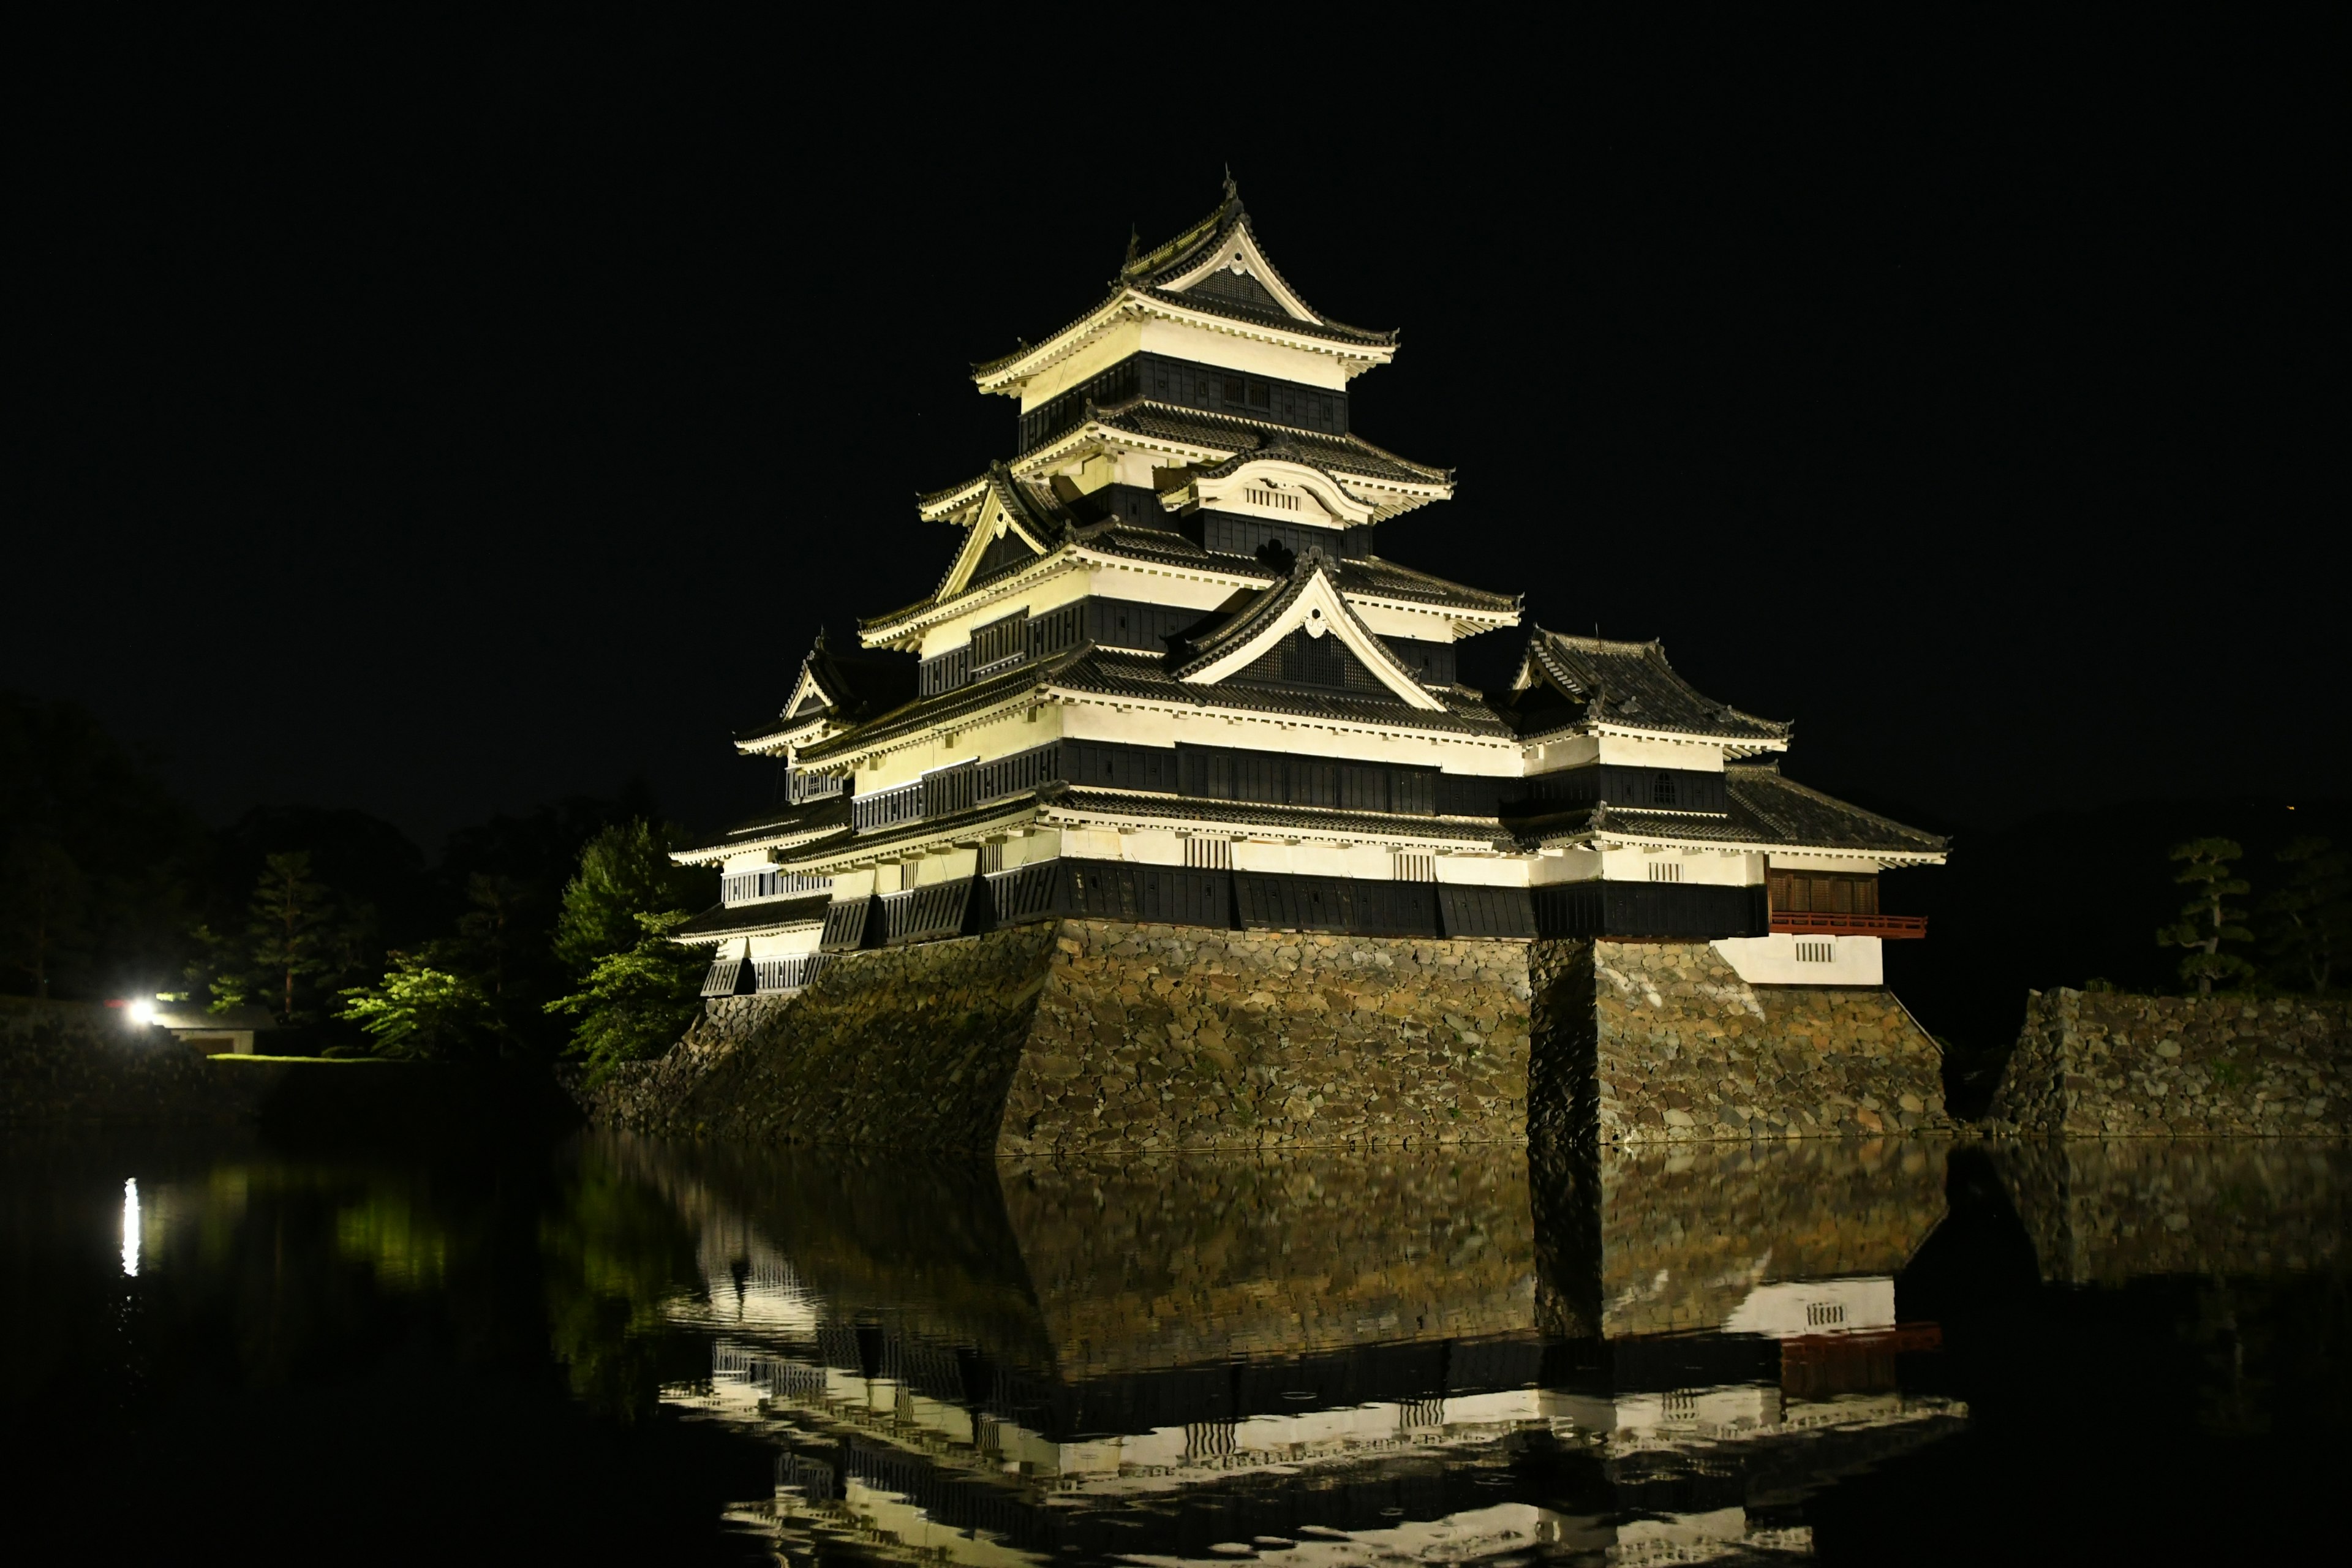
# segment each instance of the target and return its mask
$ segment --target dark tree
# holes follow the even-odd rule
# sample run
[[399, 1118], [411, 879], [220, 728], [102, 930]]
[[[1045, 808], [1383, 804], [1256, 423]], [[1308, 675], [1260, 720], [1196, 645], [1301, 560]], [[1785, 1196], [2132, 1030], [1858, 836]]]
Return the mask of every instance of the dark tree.
[[2172, 848], [2169, 858], [2181, 866], [2173, 881], [2193, 890], [2178, 921], [2158, 930], [2158, 944], [2187, 949], [2178, 970], [2182, 980], [2195, 983], [2200, 997], [2210, 997], [2215, 983], [2251, 977], [2254, 969], [2243, 957], [2222, 951], [2222, 942], [2252, 941], [2252, 933], [2244, 926], [2245, 911], [2226, 902], [2251, 890], [2249, 883], [2231, 875], [2231, 868], [2243, 853], [2242, 847], [2231, 839], [2212, 837], [2192, 840]]
[[151, 766], [117, 745], [90, 714], [71, 703], [44, 702], [14, 691], [0, 691], [0, 984], [34, 994], [91, 997], [153, 987], [184, 963], [206, 837], [200, 825], [162, 785]]
[[2329, 988], [2335, 968], [2352, 954], [2352, 874], [2347, 874], [2347, 856], [2326, 837], [2308, 837], [2296, 839], [2277, 853], [2277, 861], [2290, 868], [2288, 885], [2268, 896], [2260, 906], [2266, 925], [2267, 951], [2282, 981], [2323, 994]]

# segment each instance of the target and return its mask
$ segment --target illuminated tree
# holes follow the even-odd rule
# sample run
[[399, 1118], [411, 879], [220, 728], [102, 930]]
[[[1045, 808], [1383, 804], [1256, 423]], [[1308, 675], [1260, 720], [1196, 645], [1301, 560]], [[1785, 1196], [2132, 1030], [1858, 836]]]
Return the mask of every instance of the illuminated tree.
[[659, 1056], [678, 1039], [700, 1011], [700, 982], [708, 964], [707, 955], [669, 940], [667, 933], [688, 918], [682, 910], [636, 915], [641, 939], [631, 947], [596, 961], [575, 993], [547, 1005], [549, 1013], [575, 1016], [572, 1052], [588, 1061], [593, 1081], [607, 1076], [615, 1064]]
[[436, 964], [436, 953], [429, 950], [424, 954], [392, 953], [393, 966], [376, 984], [345, 989], [340, 1018], [358, 1023], [373, 1039], [377, 1054], [388, 1057], [439, 1060], [458, 1059], [485, 1053], [496, 1039], [499, 1021], [494, 1004], [476, 978]]
[[2175, 874], [2175, 883], [2193, 889], [2179, 921], [2158, 931], [2158, 944], [2187, 949], [2179, 969], [2181, 979], [2195, 983], [2200, 997], [2210, 997], [2214, 983], [2252, 977], [2253, 967], [2242, 956], [2222, 951], [2222, 942], [2252, 941], [2252, 934], [2243, 924], [2245, 910], [2230, 906], [2226, 900], [2247, 894], [2250, 884], [2231, 874], [2232, 866], [2244, 853], [2241, 845], [2226, 838], [2200, 838], [2174, 847], [2168, 857], [2182, 868]]

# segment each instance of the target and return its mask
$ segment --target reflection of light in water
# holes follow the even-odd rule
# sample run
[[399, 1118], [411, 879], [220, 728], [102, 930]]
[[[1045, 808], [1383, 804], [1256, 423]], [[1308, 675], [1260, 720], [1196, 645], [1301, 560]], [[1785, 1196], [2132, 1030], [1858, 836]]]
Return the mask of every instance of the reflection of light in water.
[[123, 1194], [121, 1226], [121, 1255], [122, 1272], [127, 1277], [135, 1277], [139, 1274], [141, 1242], [140, 1204], [136, 1180], [126, 1179]]

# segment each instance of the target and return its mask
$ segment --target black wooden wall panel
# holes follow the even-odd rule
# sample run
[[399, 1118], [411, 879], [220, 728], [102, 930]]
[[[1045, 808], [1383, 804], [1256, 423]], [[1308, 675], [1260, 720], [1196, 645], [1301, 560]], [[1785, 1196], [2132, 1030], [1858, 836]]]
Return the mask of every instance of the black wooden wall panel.
[[1695, 940], [1763, 935], [1769, 931], [1765, 888], [1680, 884], [1657, 884], [1596, 880], [1534, 889], [1538, 933], [1548, 938], [1597, 936]]
[[872, 901], [870, 898], [833, 903], [827, 910], [820, 940], [821, 949], [824, 951], [852, 951], [863, 946]]
[[1463, 939], [1528, 939], [1537, 935], [1536, 914], [1528, 889], [1494, 887], [1464, 887], [1439, 885], [1437, 890], [1444, 937]]

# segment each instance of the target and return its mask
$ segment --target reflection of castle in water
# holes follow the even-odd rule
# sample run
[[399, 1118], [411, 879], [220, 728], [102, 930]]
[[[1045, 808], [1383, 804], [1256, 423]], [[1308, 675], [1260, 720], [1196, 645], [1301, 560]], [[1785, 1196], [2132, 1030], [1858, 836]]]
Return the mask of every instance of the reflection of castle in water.
[[1438, 1157], [1194, 1159], [1101, 1171], [1080, 1167], [913, 1169], [789, 1151], [754, 1157], [618, 1144], [695, 1222], [708, 1299], [675, 1302], [673, 1319], [714, 1331], [711, 1380], [670, 1398], [766, 1430], [780, 1442], [778, 1526], [969, 1563], [1200, 1557], [1257, 1541], [1308, 1561], [1450, 1560], [1530, 1547], [1616, 1562], [1689, 1561], [1803, 1548], [1802, 1500], [1828, 1479], [1952, 1430], [1961, 1409], [1900, 1392], [1895, 1355], [1933, 1342], [1935, 1328], [1899, 1321], [1893, 1275], [1942, 1215], [1940, 1163], [1890, 1146], [1838, 1144], [1627, 1160], [1531, 1173], [1522, 1151], [1462, 1148]]

